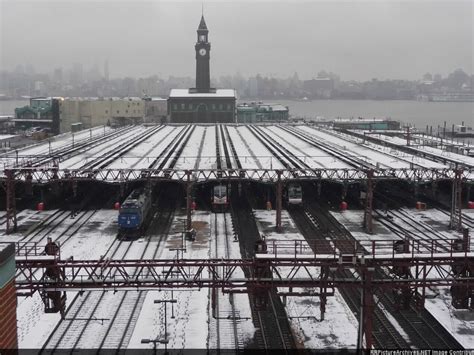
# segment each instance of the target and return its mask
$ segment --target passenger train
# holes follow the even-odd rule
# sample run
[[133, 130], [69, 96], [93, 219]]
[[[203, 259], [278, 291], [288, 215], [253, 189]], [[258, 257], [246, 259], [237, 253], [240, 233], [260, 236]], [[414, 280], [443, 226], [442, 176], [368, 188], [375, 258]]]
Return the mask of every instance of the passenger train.
[[294, 183], [290, 183], [288, 184], [287, 193], [287, 201], [288, 205], [301, 205], [302, 203], [302, 188], [300, 184]]
[[220, 185], [213, 186], [211, 200], [212, 210], [216, 212], [221, 212], [226, 211], [229, 206], [230, 199], [229, 198], [229, 190], [227, 186], [222, 184]]
[[118, 219], [119, 231], [120, 236], [128, 237], [129, 236], [133, 236], [144, 230], [150, 213], [152, 202], [152, 195], [149, 189], [140, 188], [133, 190], [120, 207]]

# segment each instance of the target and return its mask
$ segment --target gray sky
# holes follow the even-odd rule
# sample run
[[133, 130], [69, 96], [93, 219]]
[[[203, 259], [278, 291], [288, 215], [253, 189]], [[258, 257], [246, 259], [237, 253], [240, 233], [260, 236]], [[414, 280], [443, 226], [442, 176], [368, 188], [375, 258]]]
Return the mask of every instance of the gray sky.
[[[474, 1], [447, 0], [443, 1], [414, 0], [330, 1], [222, 1], [216, 2], [204, 1], [204, 9], [211, 45], [211, 77], [239, 72], [245, 76], [258, 74], [285, 77], [298, 71], [300, 78], [310, 78], [323, 69], [337, 73], [345, 80], [369, 80], [373, 78], [416, 79], [426, 72], [447, 74], [458, 68], [473, 73]], [[201, 15], [201, 1], [103, 1], [66, 0], [48, 1], [0, 0], [1, 42], [1, 68], [14, 69], [17, 64], [32, 63], [38, 72], [49, 71], [58, 66], [69, 67], [75, 62], [83, 63], [85, 68], [97, 64], [102, 72], [104, 60], [108, 58], [111, 77], [127, 76], [172, 75], [194, 76], [196, 31]]]

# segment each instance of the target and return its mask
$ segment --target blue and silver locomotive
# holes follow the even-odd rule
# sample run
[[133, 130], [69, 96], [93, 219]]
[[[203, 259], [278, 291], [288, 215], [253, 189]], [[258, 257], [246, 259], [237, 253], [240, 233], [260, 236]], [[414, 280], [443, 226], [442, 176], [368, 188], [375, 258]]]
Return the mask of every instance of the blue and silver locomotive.
[[151, 207], [151, 192], [147, 189], [135, 189], [126, 199], [120, 207], [118, 219], [118, 223], [121, 234], [132, 234], [143, 230], [145, 226]]

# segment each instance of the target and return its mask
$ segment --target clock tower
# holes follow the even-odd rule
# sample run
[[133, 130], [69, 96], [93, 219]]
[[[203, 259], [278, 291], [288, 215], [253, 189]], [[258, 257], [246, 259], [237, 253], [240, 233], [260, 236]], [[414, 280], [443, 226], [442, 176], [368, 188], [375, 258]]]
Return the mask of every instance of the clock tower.
[[210, 87], [210, 44], [208, 40], [208, 30], [203, 14], [197, 31], [197, 41], [195, 45], [196, 57], [196, 87], [187, 89], [172, 89], [168, 99], [168, 110], [170, 123], [235, 123], [236, 95], [235, 89], [219, 89]]
[[197, 41], [195, 45], [196, 57], [196, 92], [206, 93], [210, 91], [210, 44], [208, 41], [208, 30], [203, 14], [201, 20], [199, 26], [197, 30]]

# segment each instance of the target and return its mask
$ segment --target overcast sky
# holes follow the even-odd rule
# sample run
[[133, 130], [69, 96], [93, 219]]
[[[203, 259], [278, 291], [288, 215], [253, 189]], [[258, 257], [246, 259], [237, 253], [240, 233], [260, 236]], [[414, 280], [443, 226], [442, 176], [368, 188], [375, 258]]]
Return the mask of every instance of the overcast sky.
[[[301, 79], [314, 77], [321, 69], [338, 73], [343, 80], [369, 80], [373, 78], [419, 79], [424, 72], [439, 73], [444, 76], [458, 68], [473, 73], [474, 1], [447, 0], [443, 1], [412, 0], [332, 1], [222, 1], [216, 2], [204, 1], [204, 14], [210, 32], [211, 52], [211, 77], [239, 72], [245, 76], [258, 74], [285, 77], [297, 71]], [[201, 1], [157, 1], [68, 0], [46, 1], [0, 0], [1, 6], [1, 69], [13, 69], [19, 64], [33, 64], [37, 72], [51, 71], [56, 67], [69, 68], [74, 62], [83, 63], [85, 68], [97, 64], [102, 72], [104, 60], [109, 59], [110, 77], [162, 75], [194, 76], [196, 31], [201, 15]]]

